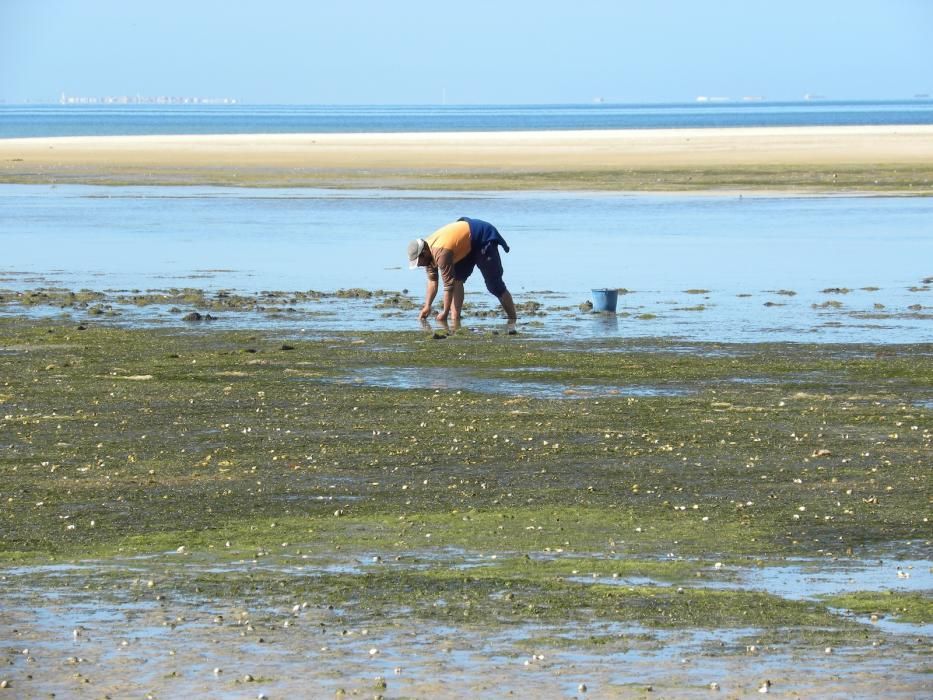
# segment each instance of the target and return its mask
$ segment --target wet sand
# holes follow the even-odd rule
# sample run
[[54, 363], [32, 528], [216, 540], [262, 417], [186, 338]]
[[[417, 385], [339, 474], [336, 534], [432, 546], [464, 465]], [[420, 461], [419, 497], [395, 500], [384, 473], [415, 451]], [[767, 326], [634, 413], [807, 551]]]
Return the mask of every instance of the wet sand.
[[697, 190], [726, 188], [753, 191], [764, 189], [930, 193], [933, 181], [933, 126], [864, 126], [648, 130], [431, 133], [217, 135], [37, 138], [0, 140], [0, 182], [90, 182], [120, 184], [244, 184], [258, 186], [348, 186], [533, 189], [604, 189]]
[[[636, 633], [617, 632], [608, 652], [597, 647], [580, 649], [522, 643], [524, 634], [553, 635], [558, 639], [573, 632], [568, 627], [527, 627], [510, 634], [466, 627], [453, 630], [425, 629], [405, 619], [346, 628], [319, 612], [243, 617], [243, 610], [225, 605], [199, 607], [176, 602], [158, 606], [108, 605], [109, 616], [98, 620], [89, 609], [94, 601], [69, 598], [66, 605], [36, 613], [31, 608], [14, 609], [6, 617], [18, 634], [6, 642], [23, 650], [9, 659], [10, 697], [199, 697], [203, 698], [380, 697], [443, 698], [528, 696], [582, 698], [668, 697], [753, 697], [765, 678], [772, 682], [771, 693], [781, 697], [921, 697], [930, 689], [924, 678], [923, 653], [892, 642], [829, 653], [815, 646], [769, 645], [759, 652], [749, 652], [728, 633], [661, 633], [645, 639]], [[206, 609], [224, 618], [213, 624]], [[591, 627], [593, 633], [606, 631], [598, 624]]]
[[[590, 620], [582, 630], [572, 623], [528, 623], [502, 627], [485, 621], [430, 625], [402, 613], [389, 619], [363, 616], [352, 610], [302, 603], [298, 596], [272, 600], [261, 598], [234, 600], [180, 594], [174, 577], [199, 576], [207, 571], [242, 578], [267, 567], [289, 580], [324, 570], [276, 561], [265, 565], [249, 558], [225, 565], [168, 553], [142, 559], [16, 568], [0, 576], [0, 618], [7, 663], [3, 675], [15, 696], [120, 697], [135, 695], [201, 697], [476, 697], [539, 694], [546, 697], [708, 697], [720, 688], [727, 697], [750, 697], [765, 679], [772, 681], [771, 692], [781, 697], [848, 697], [857, 692], [864, 697], [916, 697], [929, 689], [924, 676], [925, 638], [914, 640], [911, 628], [884, 633], [873, 624], [851, 637], [835, 637], [836, 647], [827, 650], [825, 640], [784, 638], [753, 629], [657, 629], [633, 623]], [[894, 564], [889, 562], [883, 573], [891, 576]], [[929, 571], [916, 574], [929, 580]]]

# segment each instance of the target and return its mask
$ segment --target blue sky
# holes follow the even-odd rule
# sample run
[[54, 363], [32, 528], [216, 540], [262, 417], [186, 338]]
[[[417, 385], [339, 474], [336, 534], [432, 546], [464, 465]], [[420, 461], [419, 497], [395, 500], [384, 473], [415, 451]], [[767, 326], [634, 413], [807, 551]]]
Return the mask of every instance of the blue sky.
[[0, 0], [0, 98], [8, 102], [57, 99], [59, 93], [94, 96], [125, 94], [234, 97], [248, 103], [389, 104], [576, 103], [593, 101], [654, 102], [692, 101], [698, 95], [738, 98], [799, 99], [806, 93], [841, 99], [906, 98], [933, 90], [933, 0], [581, 0], [550, 2], [539, 0], [475, 0], [454, 3], [441, 0], [223, 0]]

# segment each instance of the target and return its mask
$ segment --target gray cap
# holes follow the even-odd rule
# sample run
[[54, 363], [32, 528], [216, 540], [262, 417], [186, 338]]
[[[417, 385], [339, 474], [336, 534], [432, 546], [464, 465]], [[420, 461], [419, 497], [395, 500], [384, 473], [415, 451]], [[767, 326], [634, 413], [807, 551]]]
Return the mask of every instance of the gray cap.
[[424, 249], [426, 244], [424, 239], [419, 238], [411, 241], [408, 245], [408, 249], [409, 269], [414, 269], [418, 267], [418, 260]]

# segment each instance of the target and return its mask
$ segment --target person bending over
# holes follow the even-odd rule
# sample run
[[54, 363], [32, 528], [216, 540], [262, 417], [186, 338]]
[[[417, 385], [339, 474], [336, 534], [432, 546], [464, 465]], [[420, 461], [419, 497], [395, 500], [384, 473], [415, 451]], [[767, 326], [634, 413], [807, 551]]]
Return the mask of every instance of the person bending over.
[[417, 238], [408, 244], [409, 268], [426, 267], [427, 285], [425, 303], [418, 317], [423, 320], [431, 313], [433, 303], [438, 291], [440, 278], [444, 286], [442, 310], [436, 315], [436, 321], [459, 323], [464, 297], [464, 284], [476, 266], [480, 269], [488, 291], [498, 299], [510, 322], [516, 321], [516, 311], [512, 297], [503, 280], [503, 268], [498, 249], [500, 245], [506, 253], [511, 249], [494, 226], [482, 220], [464, 217], [442, 227], [426, 238]]

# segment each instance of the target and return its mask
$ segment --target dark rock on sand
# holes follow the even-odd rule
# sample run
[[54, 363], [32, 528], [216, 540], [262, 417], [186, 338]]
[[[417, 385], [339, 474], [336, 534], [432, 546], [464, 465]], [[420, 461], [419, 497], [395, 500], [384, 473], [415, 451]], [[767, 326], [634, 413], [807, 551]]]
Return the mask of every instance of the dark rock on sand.
[[185, 315], [182, 320], [190, 322], [209, 321], [216, 320], [216, 318], [210, 314], [201, 314], [195, 311], [196, 312], [191, 312]]

